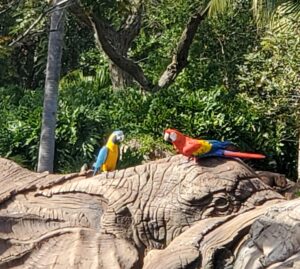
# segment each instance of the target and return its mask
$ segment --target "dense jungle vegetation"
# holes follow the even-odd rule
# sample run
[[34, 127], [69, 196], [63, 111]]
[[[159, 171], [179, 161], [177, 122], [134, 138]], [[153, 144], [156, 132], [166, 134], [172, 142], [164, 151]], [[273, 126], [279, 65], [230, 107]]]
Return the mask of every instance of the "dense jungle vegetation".
[[[196, 32], [188, 52], [188, 62], [172, 82], [161, 88], [147, 88], [125, 70], [126, 82], [118, 83], [120, 73], [113, 73], [110, 55], [105, 52], [105, 42], [98, 33], [101, 45], [95, 41], [95, 33], [79, 9], [72, 7], [72, 1], [67, 1], [63, 7], [65, 14], [64, 38], [59, 87], [57, 121], [55, 135], [55, 149], [54, 172], [77, 172], [84, 163], [92, 164], [99, 149], [113, 129], [122, 129], [126, 137], [125, 144], [133, 140], [139, 142], [140, 147], [127, 152], [123, 157], [121, 167], [136, 165], [156, 150], [173, 151], [162, 139], [163, 129], [170, 127], [175, 128], [190, 136], [211, 139], [232, 140], [244, 151], [259, 152], [267, 155], [266, 160], [250, 162], [258, 169], [270, 170], [286, 174], [293, 179], [297, 179], [297, 166], [299, 127], [300, 67], [300, 8], [296, 1], [282, 1], [293, 5], [289, 13], [276, 13], [281, 23], [267, 24], [257, 21], [251, 9], [252, 1], [237, 1], [223, 12], [205, 14]], [[36, 169], [40, 139], [50, 17], [52, 3], [28, 0], [12, 1], [6, 0], [0, 4], [0, 156], [12, 159], [31, 169]], [[123, 55], [139, 65], [152, 85], [158, 85], [162, 74], [178, 49], [177, 45], [184, 27], [195, 12], [205, 1], [174, 0], [158, 1], [87, 1], [82, 1], [83, 10], [91, 10], [108, 25], [116, 29], [123, 29], [123, 19], [141, 8], [140, 27]], [[113, 36], [109, 42], [116, 51], [122, 51], [121, 39], [114, 41]]]

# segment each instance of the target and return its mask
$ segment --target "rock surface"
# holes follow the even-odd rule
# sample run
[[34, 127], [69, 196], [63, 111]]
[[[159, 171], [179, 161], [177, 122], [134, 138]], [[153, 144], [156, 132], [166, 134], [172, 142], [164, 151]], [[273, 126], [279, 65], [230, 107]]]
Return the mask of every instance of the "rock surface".
[[63, 175], [38, 174], [25, 169], [6, 159], [0, 159], [0, 268], [156, 268], [248, 268], [299, 268], [300, 256], [300, 199], [286, 201], [283, 196], [262, 181], [254, 171], [242, 162], [234, 159], [212, 158], [202, 159], [198, 164], [179, 155], [173, 157], [162, 159], [142, 165], [113, 172], [105, 173], [92, 177], [86, 172]]

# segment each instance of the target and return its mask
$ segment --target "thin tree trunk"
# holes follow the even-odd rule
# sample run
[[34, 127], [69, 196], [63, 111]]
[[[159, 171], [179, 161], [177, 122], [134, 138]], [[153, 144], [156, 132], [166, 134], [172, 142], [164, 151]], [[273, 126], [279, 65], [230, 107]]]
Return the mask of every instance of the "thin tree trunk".
[[[46, 171], [53, 172], [53, 168], [55, 144], [55, 133], [57, 109], [58, 89], [60, 76], [62, 51], [64, 31], [64, 9], [57, 6], [54, 10], [51, 16], [51, 23], [49, 37], [47, 67], [46, 71], [45, 88], [44, 97], [43, 114], [40, 141], [38, 165], [37, 171], [40, 172]], [[53, 5], [57, 5], [61, 0], [54, 0]]]
[[299, 184], [300, 182], [300, 128], [298, 131], [298, 156], [297, 171], [297, 180]]

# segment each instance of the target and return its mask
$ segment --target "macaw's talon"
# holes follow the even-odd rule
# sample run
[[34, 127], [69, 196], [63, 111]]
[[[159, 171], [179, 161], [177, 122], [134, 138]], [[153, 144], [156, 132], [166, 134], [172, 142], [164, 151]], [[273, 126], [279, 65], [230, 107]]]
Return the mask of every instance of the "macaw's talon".
[[198, 162], [198, 158], [194, 156], [192, 157], [187, 158], [190, 160], [188, 161], [193, 161], [196, 165]]
[[181, 160], [179, 164], [182, 165], [180, 164], [185, 164], [191, 161], [191, 157], [186, 157], [188, 158], [183, 158], [185, 159]]

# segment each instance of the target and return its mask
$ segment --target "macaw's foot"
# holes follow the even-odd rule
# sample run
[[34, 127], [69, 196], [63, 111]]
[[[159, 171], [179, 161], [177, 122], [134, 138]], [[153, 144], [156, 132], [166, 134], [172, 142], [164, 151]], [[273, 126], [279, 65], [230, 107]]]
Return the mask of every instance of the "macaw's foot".
[[196, 165], [198, 162], [198, 158], [194, 156], [190, 156], [192, 157], [188, 157], [188, 161], [193, 161]]
[[183, 159], [182, 159], [179, 164], [182, 165], [180, 164], [185, 164], [191, 161], [192, 157], [187, 157]]

